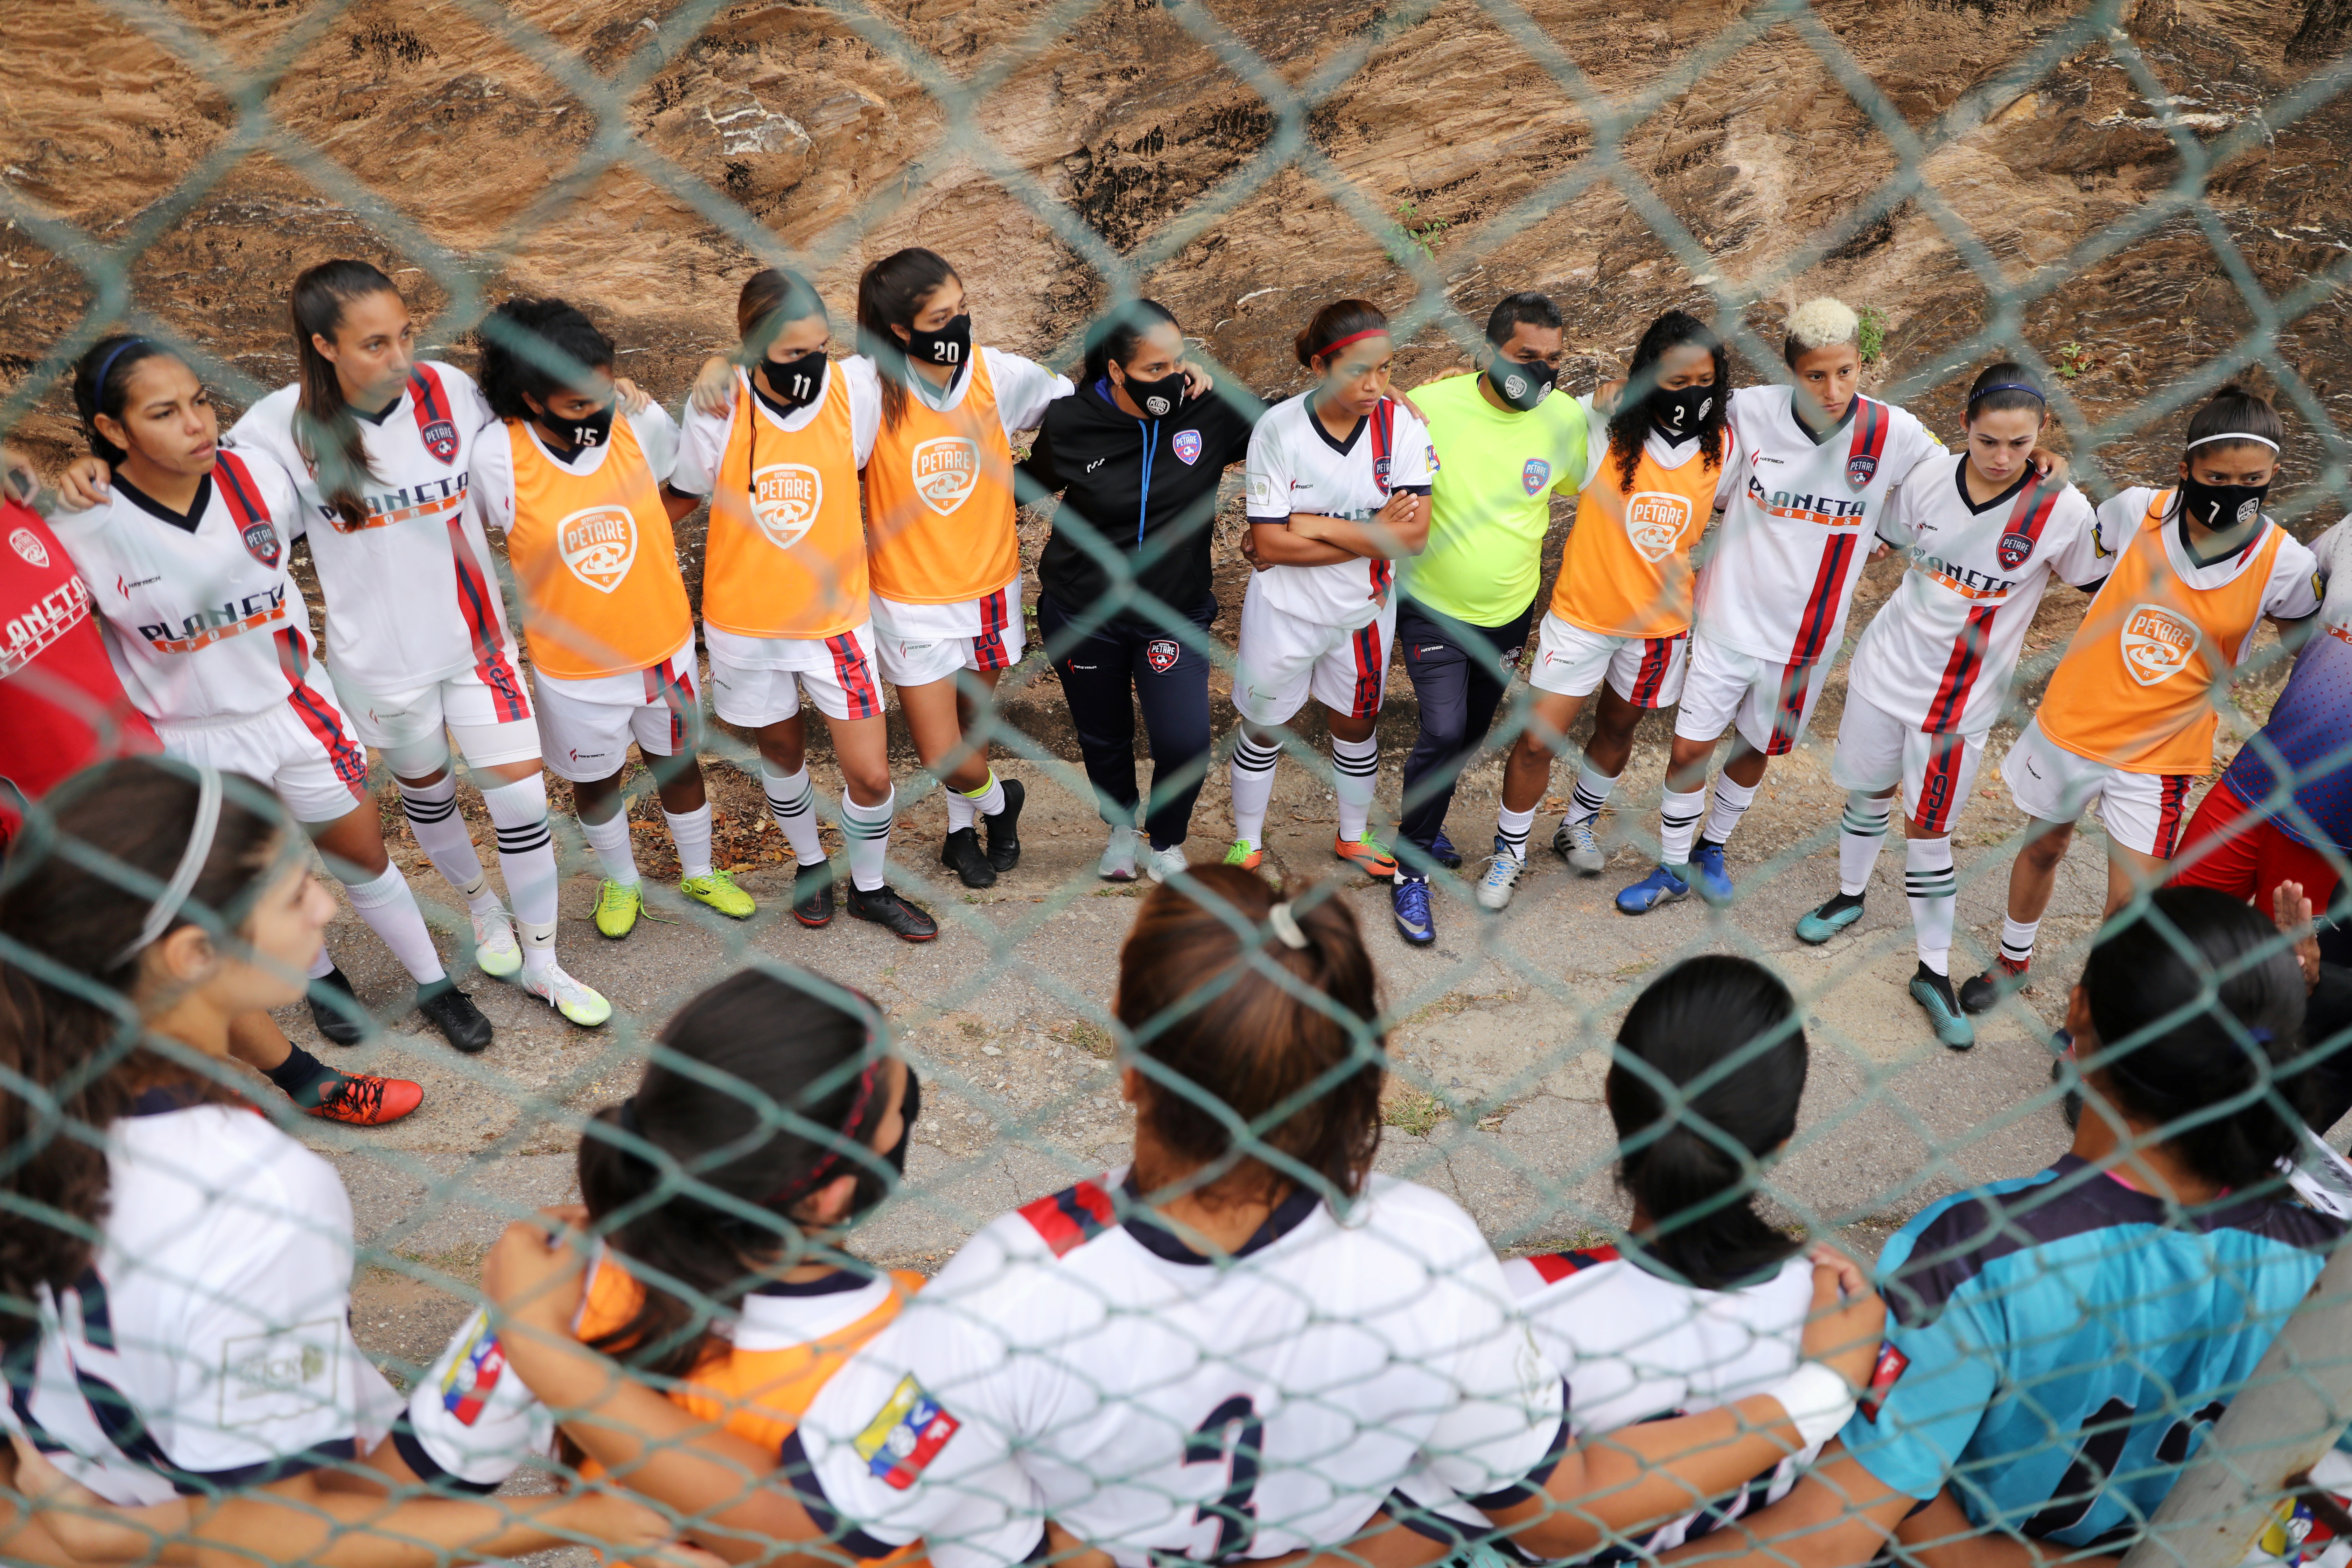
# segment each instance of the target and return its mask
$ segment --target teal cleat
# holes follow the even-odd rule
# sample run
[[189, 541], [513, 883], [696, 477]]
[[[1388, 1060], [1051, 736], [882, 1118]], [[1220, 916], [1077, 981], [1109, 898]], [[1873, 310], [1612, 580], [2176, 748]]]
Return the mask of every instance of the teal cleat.
[[1937, 974], [1921, 963], [1908, 984], [1909, 994], [1927, 1014], [1937, 1041], [1954, 1050], [1970, 1050], [1976, 1042], [1972, 1026], [1960, 1007], [1948, 976]]
[[1799, 918], [1794, 933], [1801, 941], [1813, 945], [1822, 945], [1858, 921], [1864, 911], [1864, 896], [1840, 894]]

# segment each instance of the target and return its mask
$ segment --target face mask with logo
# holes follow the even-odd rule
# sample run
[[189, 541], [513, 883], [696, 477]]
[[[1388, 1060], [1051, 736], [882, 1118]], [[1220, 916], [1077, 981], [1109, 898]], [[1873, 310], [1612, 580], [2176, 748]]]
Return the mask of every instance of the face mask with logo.
[[1183, 402], [1187, 378], [1180, 372], [1155, 381], [1126, 380], [1121, 384], [1128, 395], [1145, 415], [1153, 418], [1162, 417], [1173, 412]]
[[927, 331], [918, 328], [909, 328], [908, 358], [915, 362], [949, 366], [961, 365], [969, 357], [971, 342], [971, 319], [968, 313], [956, 316], [938, 331]]
[[2207, 530], [2217, 532], [2228, 532], [2252, 523], [2259, 517], [2270, 486], [2210, 485], [2185, 476], [2180, 489], [2185, 514]]
[[759, 389], [768, 402], [787, 412], [805, 406], [815, 399], [824, 385], [826, 357], [821, 348], [786, 361], [763, 360], [758, 367]]
[[1541, 363], [1525, 363], [1497, 358], [1486, 374], [1498, 396], [1514, 408], [1524, 412], [1535, 409], [1555, 387], [1558, 373], [1553, 367]]
[[1647, 398], [1654, 426], [1670, 442], [1678, 443], [1696, 436], [1714, 405], [1717, 394], [1714, 385], [1692, 385], [1677, 389], [1654, 388]]
[[555, 436], [559, 442], [573, 447], [589, 447], [605, 445], [609, 441], [616, 404], [609, 401], [583, 419], [564, 418], [558, 416], [550, 405], [542, 405], [539, 418], [542, 426]]

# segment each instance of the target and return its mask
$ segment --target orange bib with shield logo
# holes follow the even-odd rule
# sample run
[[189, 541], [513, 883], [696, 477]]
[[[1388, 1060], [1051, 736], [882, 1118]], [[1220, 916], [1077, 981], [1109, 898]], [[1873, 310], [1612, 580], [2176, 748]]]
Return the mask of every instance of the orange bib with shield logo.
[[1007, 585], [1019, 573], [1012, 460], [985, 356], [974, 350], [962, 400], [952, 411], [936, 411], [908, 390], [896, 424], [885, 420], [864, 474], [873, 592], [888, 600], [913, 605], [952, 604], [983, 597]]
[[761, 409], [740, 370], [735, 408], [712, 499], [702, 613], [708, 625], [738, 635], [767, 638], [823, 639], [851, 630], [870, 616], [866, 536], [862, 518], [846, 377], [837, 365], [828, 370], [824, 397], [812, 422], [797, 431], [782, 430]]
[[1551, 600], [1551, 613], [1569, 624], [1601, 636], [1647, 638], [1676, 636], [1689, 628], [1692, 617], [1691, 552], [1707, 526], [1721, 474], [1697, 455], [1671, 470], [1658, 464], [1645, 445], [1636, 467], [1631, 495], [1618, 488], [1613, 454], [1602, 453], [1601, 471], [1581, 493]]
[[593, 473], [576, 473], [543, 454], [524, 425], [507, 421], [515, 482], [515, 513], [508, 536], [509, 557], [524, 598], [526, 636], [533, 664], [541, 672], [564, 679], [589, 679], [646, 669], [671, 657], [692, 635], [691, 612], [678, 568], [671, 527], [656, 481], [626, 417], [614, 420], [610, 446]]
[[2067, 752], [2131, 773], [2199, 775], [2210, 771], [2218, 717], [2212, 688], [2231, 678], [2234, 660], [2261, 616], [2282, 532], [2270, 523], [2232, 580], [2218, 588], [2200, 589], [2182, 581], [2168, 559], [2165, 538], [2172, 490], [2159, 491], [2078, 628], [2052, 679], [2037, 719], [2045, 736]]

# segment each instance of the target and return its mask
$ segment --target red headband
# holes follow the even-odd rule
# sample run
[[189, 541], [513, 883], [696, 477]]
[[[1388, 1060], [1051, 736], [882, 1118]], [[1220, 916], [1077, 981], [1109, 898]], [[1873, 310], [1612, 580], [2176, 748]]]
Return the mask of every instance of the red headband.
[[1369, 337], [1391, 335], [1390, 328], [1385, 326], [1361, 331], [1338, 340], [1317, 353], [1314, 356], [1327, 359], [1340, 349]]
[[[781, 1209], [814, 1190], [842, 1158], [842, 1143], [836, 1141], [808, 1170], [788, 1182], [766, 1201], [767, 1206]], [[839, 1138], [862, 1140], [866, 1111], [873, 1101], [876, 1080], [883, 1059], [878, 1057], [865, 1068], [856, 1080], [856, 1089], [839, 1133]]]

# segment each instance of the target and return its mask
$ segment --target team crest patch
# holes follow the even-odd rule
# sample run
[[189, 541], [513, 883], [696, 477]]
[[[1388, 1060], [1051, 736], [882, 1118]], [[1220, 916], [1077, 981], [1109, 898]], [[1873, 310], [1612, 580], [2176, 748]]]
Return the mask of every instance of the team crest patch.
[[638, 544], [634, 515], [625, 508], [615, 505], [599, 505], [572, 514], [558, 523], [556, 531], [561, 556], [566, 567], [583, 584], [608, 595], [615, 591], [629, 574]]
[[1859, 490], [1866, 488], [1875, 477], [1879, 467], [1879, 458], [1868, 453], [1857, 453], [1850, 456], [1846, 468], [1846, 476], [1850, 488]]
[[276, 569], [281, 558], [282, 550], [278, 535], [272, 522], [265, 517], [246, 524], [241, 531], [242, 541], [249, 554], [265, 567]]
[[1625, 524], [1628, 538], [1638, 552], [1652, 563], [1661, 562], [1675, 551], [1691, 521], [1690, 501], [1679, 495], [1663, 492], [1636, 492], [1626, 500]]
[[1173, 638], [1155, 638], [1148, 643], [1145, 651], [1147, 661], [1155, 673], [1165, 674], [1176, 665], [1181, 656], [1180, 645]]
[[751, 502], [752, 516], [765, 537], [780, 549], [791, 549], [805, 536], [815, 521], [823, 502], [823, 478], [816, 468], [800, 464], [778, 464], [762, 467], [755, 477]]
[[976, 489], [980, 468], [980, 454], [976, 443], [965, 437], [941, 437], [919, 442], [910, 453], [910, 478], [920, 500], [935, 512], [944, 517], [956, 511]]
[[441, 1381], [441, 1399], [446, 1412], [463, 1426], [473, 1426], [499, 1384], [505, 1368], [502, 1348], [486, 1321], [478, 1321], [471, 1337]]
[[9, 544], [19, 556], [37, 569], [46, 569], [49, 564], [49, 556], [43, 542], [27, 528], [20, 527], [12, 531], [9, 537]]
[[1882, 1342], [1870, 1383], [1858, 1402], [1858, 1408], [1867, 1420], [1875, 1423], [1886, 1397], [1909, 1364], [1908, 1358], [1891, 1342]]
[[420, 431], [421, 440], [426, 450], [446, 465], [452, 462], [458, 450], [459, 439], [453, 425], [448, 419], [436, 419], [423, 426]]
[[2196, 626], [2171, 610], [2149, 603], [2136, 605], [2126, 616], [2120, 633], [2121, 652], [2126, 669], [2137, 682], [2145, 687], [2163, 683], [2187, 667], [2198, 646], [2200, 635]]
[[1389, 492], [1392, 459], [1389, 457], [1381, 456], [1374, 458], [1371, 466], [1373, 479], [1384, 495]]
[[1550, 465], [1545, 459], [1532, 458], [1524, 463], [1522, 481], [1526, 493], [1531, 497], [1540, 492], [1548, 482], [1550, 472]]
[[1997, 547], [1998, 559], [2005, 568], [2013, 570], [2022, 564], [2033, 549], [2035, 541], [2024, 533], [2011, 531], [2001, 537]]
[[1175, 433], [1171, 439], [1171, 450], [1178, 458], [1188, 466], [1195, 465], [1202, 448], [1202, 437], [1198, 430], [1189, 429]]
[[856, 1452], [866, 1462], [872, 1474], [895, 1489], [908, 1490], [959, 1428], [960, 1423], [910, 1375], [901, 1379], [889, 1398], [852, 1443]]

